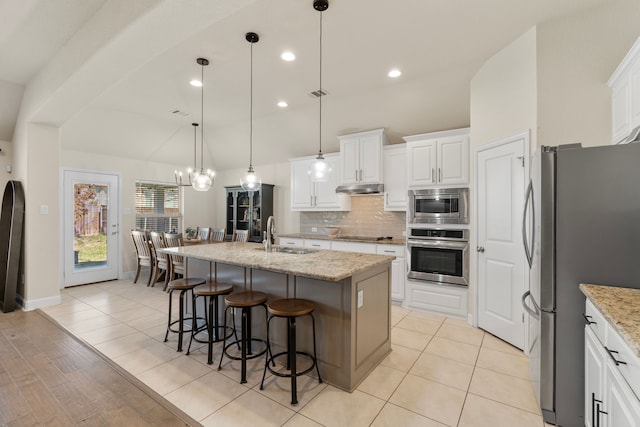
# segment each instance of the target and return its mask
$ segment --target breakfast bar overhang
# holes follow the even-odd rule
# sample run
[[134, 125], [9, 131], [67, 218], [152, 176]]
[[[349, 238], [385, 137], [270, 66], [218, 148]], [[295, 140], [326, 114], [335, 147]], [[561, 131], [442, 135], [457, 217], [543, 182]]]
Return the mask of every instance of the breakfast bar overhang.
[[[162, 251], [185, 256], [187, 265], [186, 274], [190, 277], [216, 276], [219, 282], [233, 284], [236, 291], [254, 290], [266, 293], [270, 301], [282, 298], [302, 298], [312, 301], [315, 305], [314, 315], [316, 320], [317, 350], [321, 374], [326, 382], [347, 391], [353, 391], [360, 383], [391, 351], [391, 301], [390, 297], [391, 263], [396, 257], [390, 256], [296, 248], [287, 253], [280, 247], [274, 247], [272, 252], [266, 252], [262, 245], [253, 243], [225, 242], [163, 249]], [[300, 347], [307, 350], [312, 350], [311, 319], [300, 319], [298, 342]], [[278, 350], [285, 347], [286, 335], [283, 328], [271, 326], [270, 341]], [[263, 316], [252, 316], [252, 330], [254, 334], [264, 337], [266, 332]]]

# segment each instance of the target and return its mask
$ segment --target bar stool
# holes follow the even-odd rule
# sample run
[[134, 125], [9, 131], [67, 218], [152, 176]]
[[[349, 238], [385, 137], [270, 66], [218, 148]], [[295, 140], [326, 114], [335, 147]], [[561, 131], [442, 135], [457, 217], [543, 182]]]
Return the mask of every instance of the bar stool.
[[[204, 303], [206, 323], [200, 327], [192, 328], [191, 336], [188, 348], [186, 354], [189, 355], [191, 346], [193, 340], [199, 342], [208, 344], [208, 360], [207, 362], [210, 366], [213, 362], [212, 357], [212, 351], [213, 343], [218, 342], [230, 337], [235, 332], [235, 328], [224, 328], [219, 325], [218, 296], [230, 294], [233, 290], [233, 286], [229, 284], [219, 284], [216, 279], [208, 281], [204, 284], [196, 286], [193, 290], [193, 306], [196, 307], [197, 298], [201, 296], [205, 299]], [[208, 337], [206, 341], [200, 339], [195, 335], [206, 330]], [[219, 329], [223, 330], [223, 337], [219, 337]], [[226, 334], [229, 329], [230, 333]]]
[[[255, 291], [246, 291], [227, 295], [224, 299], [226, 304], [225, 313], [224, 331], [227, 327], [227, 313], [230, 308], [234, 314], [236, 308], [241, 308], [242, 320], [241, 325], [242, 331], [240, 340], [237, 339], [228, 344], [225, 336], [221, 357], [218, 368], [220, 371], [224, 355], [233, 360], [241, 360], [241, 384], [247, 382], [246, 377], [246, 361], [260, 356], [266, 352], [267, 346], [265, 340], [251, 337], [251, 308], [261, 306], [265, 309], [265, 322], [268, 316], [266, 303], [267, 299], [267, 295], [261, 292]], [[252, 347], [252, 341], [265, 343], [265, 348], [258, 353], [253, 354]], [[241, 357], [231, 355], [228, 350], [233, 345], [238, 346], [241, 351]], [[234, 320], [234, 334], [235, 332], [235, 318]]]
[[[183, 332], [190, 332], [195, 328], [196, 320], [196, 316], [195, 307], [193, 307], [193, 312], [191, 317], [184, 317], [184, 304], [186, 300], [188, 291], [192, 291], [194, 287], [206, 283], [206, 280], [201, 278], [183, 278], [170, 281], [167, 285], [169, 296], [169, 307], [167, 328], [164, 341], [167, 342], [169, 332], [178, 333], [178, 346], [177, 351], [182, 352]], [[173, 292], [175, 291], [180, 291], [179, 298], [179, 316], [178, 320], [172, 321], [172, 308]], [[184, 321], [191, 320], [192, 324], [191, 328], [186, 330], [184, 328]], [[176, 323], [178, 323], [178, 329], [173, 328]]]
[[[267, 369], [274, 375], [281, 377], [291, 377], [291, 404], [294, 405], [298, 403], [297, 396], [297, 377], [305, 374], [311, 371], [315, 366], [318, 376], [319, 383], [323, 383], [319, 370], [317, 360], [316, 349], [315, 319], [312, 313], [315, 307], [313, 303], [307, 300], [294, 298], [287, 298], [274, 301], [268, 304], [268, 311], [271, 315], [267, 322], [267, 353], [260, 390], [263, 389]], [[277, 317], [286, 318], [288, 322], [287, 337], [287, 350], [276, 354], [272, 354], [269, 338], [269, 326], [272, 320]], [[313, 355], [296, 349], [296, 317], [308, 315], [312, 318], [313, 347]], [[286, 370], [291, 372], [288, 374], [278, 372], [268, 365], [271, 363], [275, 367], [275, 358], [286, 354]], [[310, 367], [301, 371], [297, 371], [297, 355], [301, 355], [310, 359], [312, 363]]]

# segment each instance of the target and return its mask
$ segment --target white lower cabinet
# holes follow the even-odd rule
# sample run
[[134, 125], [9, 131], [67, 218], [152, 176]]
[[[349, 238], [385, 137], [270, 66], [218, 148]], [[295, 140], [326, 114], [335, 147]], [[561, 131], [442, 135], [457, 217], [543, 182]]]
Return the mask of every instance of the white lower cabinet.
[[331, 241], [331, 250], [363, 253], [370, 254], [376, 254], [376, 244], [354, 242], [336, 241]]
[[304, 247], [304, 243], [305, 241], [304, 239], [296, 238], [281, 237], [280, 239], [279, 237], [279, 245], [283, 246], [296, 247]]
[[453, 285], [448, 285], [432, 282], [406, 279], [406, 305], [410, 307], [439, 313], [460, 318], [467, 319], [468, 313], [468, 292], [466, 287]]
[[[640, 401], [636, 394], [640, 389], [640, 380], [637, 376], [637, 371], [640, 366], [640, 358], [632, 352], [619, 335], [609, 323], [605, 323], [604, 344], [600, 340], [593, 328], [602, 326], [597, 323], [585, 325], [585, 427], [640, 427]], [[586, 312], [597, 311], [588, 299]]]
[[405, 246], [377, 244], [377, 254], [395, 256], [396, 258], [392, 263], [391, 279], [392, 283], [391, 296], [392, 300], [399, 302], [405, 301], [405, 279], [406, 275], [405, 252]]
[[318, 240], [304, 239], [304, 247], [308, 248], [323, 249], [331, 249], [331, 242], [327, 240]]

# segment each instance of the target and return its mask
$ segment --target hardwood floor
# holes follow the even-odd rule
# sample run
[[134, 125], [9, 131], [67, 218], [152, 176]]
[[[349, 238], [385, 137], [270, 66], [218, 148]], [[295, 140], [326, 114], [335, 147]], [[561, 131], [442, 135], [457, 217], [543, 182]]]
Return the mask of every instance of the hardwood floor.
[[29, 312], [19, 311], [0, 314], [0, 426], [19, 426], [43, 425], [52, 426], [86, 425], [107, 426], [141, 426], [154, 425], [171, 426], [200, 425], [135, 378], [118, 370], [92, 350], [60, 328], [38, 310]]

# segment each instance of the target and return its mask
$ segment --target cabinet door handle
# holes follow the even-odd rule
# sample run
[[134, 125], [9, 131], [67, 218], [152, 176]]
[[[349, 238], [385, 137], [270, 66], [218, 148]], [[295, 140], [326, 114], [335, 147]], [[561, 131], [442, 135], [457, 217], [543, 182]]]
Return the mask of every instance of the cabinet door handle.
[[597, 324], [597, 322], [591, 320], [592, 318], [592, 316], [587, 315], [583, 313], [583, 316], [585, 320], [587, 325], [593, 324]]
[[314, 198], [314, 206], [317, 206], [317, 195], [315, 195]]
[[359, 173], [357, 168], [355, 171], [355, 181], [357, 182], [359, 179]]
[[443, 181], [442, 180], [442, 175], [441, 168], [438, 168], [439, 182]]
[[435, 177], [435, 170], [436, 169], [432, 168], [431, 177], [433, 183], [435, 183], [436, 182]]
[[311, 244], [312, 247], [320, 247], [320, 245], [318, 244]]
[[610, 350], [609, 348], [605, 346], [605, 349], [611, 358], [614, 362], [616, 366], [620, 366], [618, 365], [622, 364], [626, 365], [627, 363], [623, 361], [619, 360], [616, 359], [615, 354], [616, 356], [619, 352], [614, 350]]

